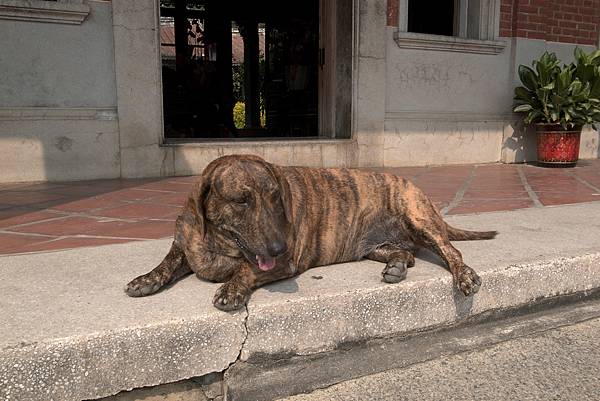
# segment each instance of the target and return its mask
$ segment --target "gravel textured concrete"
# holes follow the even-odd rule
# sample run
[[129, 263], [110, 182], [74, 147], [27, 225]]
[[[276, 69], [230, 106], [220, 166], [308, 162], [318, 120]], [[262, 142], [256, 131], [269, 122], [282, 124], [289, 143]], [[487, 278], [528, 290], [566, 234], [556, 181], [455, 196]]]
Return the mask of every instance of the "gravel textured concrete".
[[289, 397], [285, 401], [374, 400], [414, 401], [441, 400], [488, 400], [493, 401], [512, 400], [598, 400], [600, 396], [600, 344], [597, 339], [600, 328], [600, 319], [594, 319], [569, 326], [558, 328], [526, 337], [514, 339], [491, 347], [439, 358], [402, 369], [397, 369], [341, 383], [312, 393]]
[[129, 279], [147, 271], [161, 260], [170, 247], [170, 241], [147, 242], [14, 257], [0, 257], [0, 342], [0, 400], [77, 400], [103, 397], [128, 389], [171, 382], [224, 369], [237, 358], [245, 335], [244, 321], [246, 310], [229, 314], [216, 310], [210, 302], [217, 285], [202, 282], [190, 276], [166, 291], [146, 298], [129, 298], [123, 292], [124, 285]]
[[540, 298], [600, 288], [600, 221], [589, 217], [600, 215], [600, 202], [580, 205], [448, 218], [452, 224], [465, 228], [500, 231], [498, 238], [493, 241], [456, 243], [466, 261], [483, 276], [483, 287], [474, 298], [465, 298], [453, 289], [450, 276], [430, 253], [422, 252], [406, 281], [393, 285], [381, 283], [381, 264], [368, 261], [313, 269], [297, 278], [268, 286], [255, 293], [245, 312], [225, 313], [212, 308], [211, 299], [217, 286], [189, 277], [163, 292], [147, 298], [129, 298], [121, 290], [129, 279], [158, 264], [168, 249], [170, 241], [157, 241], [30, 255], [0, 257], [0, 358], [0, 399], [77, 399], [107, 396], [122, 390], [171, 382], [226, 369], [241, 354], [241, 359], [247, 361], [291, 355], [309, 355], [336, 348], [345, 343], [396, 336], [435, 326], [451, 324], [465, 317], [492, 309], [515, 307]]
[[512, 310], [467, 320], [452, 326], [399, 337], [370, 340], [363, 343], [355, 343], [333, 351], [304, 356], [295, 356], [287, 359], [271, 360], [264, 359], [254, 363], [238, 361], [227, 370], [227, 400], [242, 401], [267, 401], [324, 388], [338, 383], [389, 370], [408, 367], [442, 357], [492, 346], [516, 338], [534, 335], [564, 326], [573, 325], [587, 320], [600, 318], [600, 293], [596, 292], [582, 301], [573, 296], [557, 298], [516, 310]]
[[589, 216], [600, 216], [600, 202], [578, 205], [451, 217], [446, 220], [459, 228], [500, 231], [498, 237], [490, 241], [455, 242], [455, 246], [462, 252], [465, 261], [481, 275], [483, 284], [478, 294], [467, 299], [453, 287], [450, 274], [438, 264], [442, 262], [430, 252], [422, 251], [417, 255], [416, 266], [410, 269], [406, 280], [398, 284], [386, 284], [381, 281], [382, 264], [370, 261], [329, 266], [313, 269], [295, 279], [273, 284], [257, 291], [248, 306], [249, 314], [247, 325], [249, 335], [240, 358], [246, 360], [263, 355], [283, 354], [306, 355], [333, 349], [343, 342], [361, 341], [372, 338], [393, 336], [427, 327], [450, 324], [461, 318], [493, 309], [514, 307], [540, 298], [587, 290], [600, 286], [600, 220]]

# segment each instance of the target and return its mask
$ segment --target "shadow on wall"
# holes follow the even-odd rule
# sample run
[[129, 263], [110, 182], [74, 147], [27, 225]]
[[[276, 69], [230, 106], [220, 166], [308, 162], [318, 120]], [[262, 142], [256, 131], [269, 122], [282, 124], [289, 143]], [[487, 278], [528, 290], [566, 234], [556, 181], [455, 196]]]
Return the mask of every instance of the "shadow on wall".
[[[513, 133], [503, 141], [503, 162], [535, 162], [537, 159], [537, 136], [535, 131], [535, 127], [525, 126], [521, 121], [510, 124], [510, 128]], [[582, 131], [581, 137], [579, 159], [587, 159], [600, 158], [599, 131], [594, 129], [590, 126], [585, 126]]]
[[86, 179], [116, 178], [120, 176], [120, 163], [118, 126], [115, 109], [109, 108], [18, 107], [17, 107], [0, 108], [0, 183], [44, 181], [68, 181]]
[[503, 147], [514, 155], [512, 158], [505, 158], [505, 162], [528, 162], [535, 161], [537, 157], [537, 149], [535, 129], [532, 127], [526, 127], [521, 121], [510, 124], [510, 127], [512, 131], [512, 135], [504, 140]]

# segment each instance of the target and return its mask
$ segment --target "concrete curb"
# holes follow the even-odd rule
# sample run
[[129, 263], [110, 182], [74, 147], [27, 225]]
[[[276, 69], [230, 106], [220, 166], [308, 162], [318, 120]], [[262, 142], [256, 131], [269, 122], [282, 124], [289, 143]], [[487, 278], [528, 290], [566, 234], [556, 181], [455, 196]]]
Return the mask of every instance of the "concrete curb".
[[4, 324], [0, 326], [0, 400], [70, 400], [95, 399], [142, 386], [152, 386], [224, 370], [237, 359], [246, 335], [245, 322], [246, 310], [228, 314], [215, 309], [211, 304], [212, 294], [218, 285], [187, 279], [156, 297], [130, 298], [123, 293], [123, 283], [157, 263], [168, 249], [170, 240], [11, 257], [0, 257], [0, 318]]
[[[467, 317], [498, 309], [513, 308], [544, 298], [592, 290], [600, 286], [600, 252], [576, 257], [551, 259], [529, 264], [500, 266], [496, 269], [481, 271], [481, 278], [485, 284], [476, 296], [467, 298], [454, 288], [450, 274], [406, 283], [402, 288], [383, 284], [359, 290], [346, 291], [342, 287], [340, 292], [323, 294], [288, 302], [248, 304], [249, 314], [247, 323], [248, 335], [241, 353], [241, 361], [259, 359], [264, 356], [277, 357], [292, 355], [308, 355], [332, 350], [345, 343], [360, 342], [376, 338], [393, 337], [416, 331], [452, 324]], [[370, 271], [376, 276], [381, 266], [374, 266], [369, 262], [361, 262], [355, 267]], [[319, 273], [327, 279], [326, 274], [335, 274], [334, 269], [348, 269], [352, 267], [341, 265]]]
[[[225, 313], [213, 308], [210, 301], [217, 286], [189, 277], [155, 296], [136, 299], [126, 297], [122, 292], [123, 283], [136, 275], [147, 271], [161, 260], [171, 241], [155, 241], [32, 255], [0, 257], [0, 320], [8, 323], [0, 328], [0, 399], [36, 400], [91, 399], [111, 395], [123, 390], [166, 383], [225, 370], [234, 363], [242, 364], [300, 356], [314, 356], [359, 342], [403, 336], [410, 333], [453, 324], [469, 317], [493, 310], [518, 307], [549, 297], [589, 291], [600, 286], [600, 224], [588, 217], [600, 215], [600, 203], [447, 218], [452, 225], [472, 229], [497, 229], [501, 234], [493, 241], [456, 243], [467, 263], [480, 273], [484, 283], [475, 298], [465, 298], [454, 290], [449, 273], [439, 266], [439, 259], [425, 251], [418, 254], [417, 266], [410, 270], [407, 280], [394, 286], [380, 281], [381, 263], [366, 261], [317, 268], [293, 279], [267, 286], [255, 292], [245, 312]], [[245, 377], [226, 372], [225, 382], [232, 389], [241, 389]]]

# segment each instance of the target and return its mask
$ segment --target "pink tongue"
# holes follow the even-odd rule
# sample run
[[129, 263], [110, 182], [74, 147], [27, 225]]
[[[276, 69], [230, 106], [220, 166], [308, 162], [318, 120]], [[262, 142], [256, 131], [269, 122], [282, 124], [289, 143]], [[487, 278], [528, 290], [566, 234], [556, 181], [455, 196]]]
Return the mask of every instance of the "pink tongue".
[[258, 265], [259, 269], [266, 271], [273, 269], [275, 265], [275, 259], [267, 258], [262, 257], [257, 255], [256, 258]]

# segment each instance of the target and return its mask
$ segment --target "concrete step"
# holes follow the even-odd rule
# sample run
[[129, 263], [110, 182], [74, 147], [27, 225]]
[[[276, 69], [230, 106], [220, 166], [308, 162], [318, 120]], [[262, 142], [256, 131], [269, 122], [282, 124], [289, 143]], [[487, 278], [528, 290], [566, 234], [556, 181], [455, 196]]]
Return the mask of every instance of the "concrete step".
[[[447, 218], [451, 224], [463, 228], [501, 231], [496, 240], [456, 243], [467, 263], [480, 273], [484, 285], [474, 298], [465, 298], [454, 289], [450, 275], [435, 256], [424, 251], [417, 255], [417, 263], [404, 282], [394, 285], [382, 283], [380, 278], [381, 264], [369, 261], [328, 266], [311, 270], [301, 276], [262, 288], [254, 294], [246, 309], [235, 313], [220, 312], [212, 307], [211, 299], [218, 285], [188, 277], [165, 291], [147, 298], [128, 298], [121, 290], [129, 279], [154, 267], [167, 252], [171, 241], [163, 240], [39, 254], [0, 257], [0, 320], [6, 323], [0, 327], [0, 399], [67, 400], [100, 398], [125, 390], [174, 382], [217, 372], [225, 372], [225, 386], [231, 399], [242, 399], [260, 388], [274, 388], [279, 379], [275, 373], [277, 366], [292, 363], [294, 358], [314, 358], [374, 340], [398, 338], [417, 332], [456, 324], [468, 318], [527, 305], [556, 297], [575, 294], [583, 296], [600, 286], [600, 220], [600, 202], [577, 205], [453, 217]], [[291, 394], [262, 391], [261, 399], [271, 399]], [[332, 375], [331, 380], [346, 380], [350, 377]], [[306, 382], [299, 373], [295, 381]]]
[[[596, 300], [510, 319], [427, 335], [422, 338], [405, 341], [405, 353], [397, 353], [396, 365], [402, 367], [339, 383], [323, 389], [286, 398], [280, 401], [379, 400], [433, 401], [442, 400], [488, 400], [492, 401], [535, 400], [600, 400], [600, 344], [597, 339], [600, 328], [600, 301]], [[374, 362], [367, 358], [361, 364]]]

